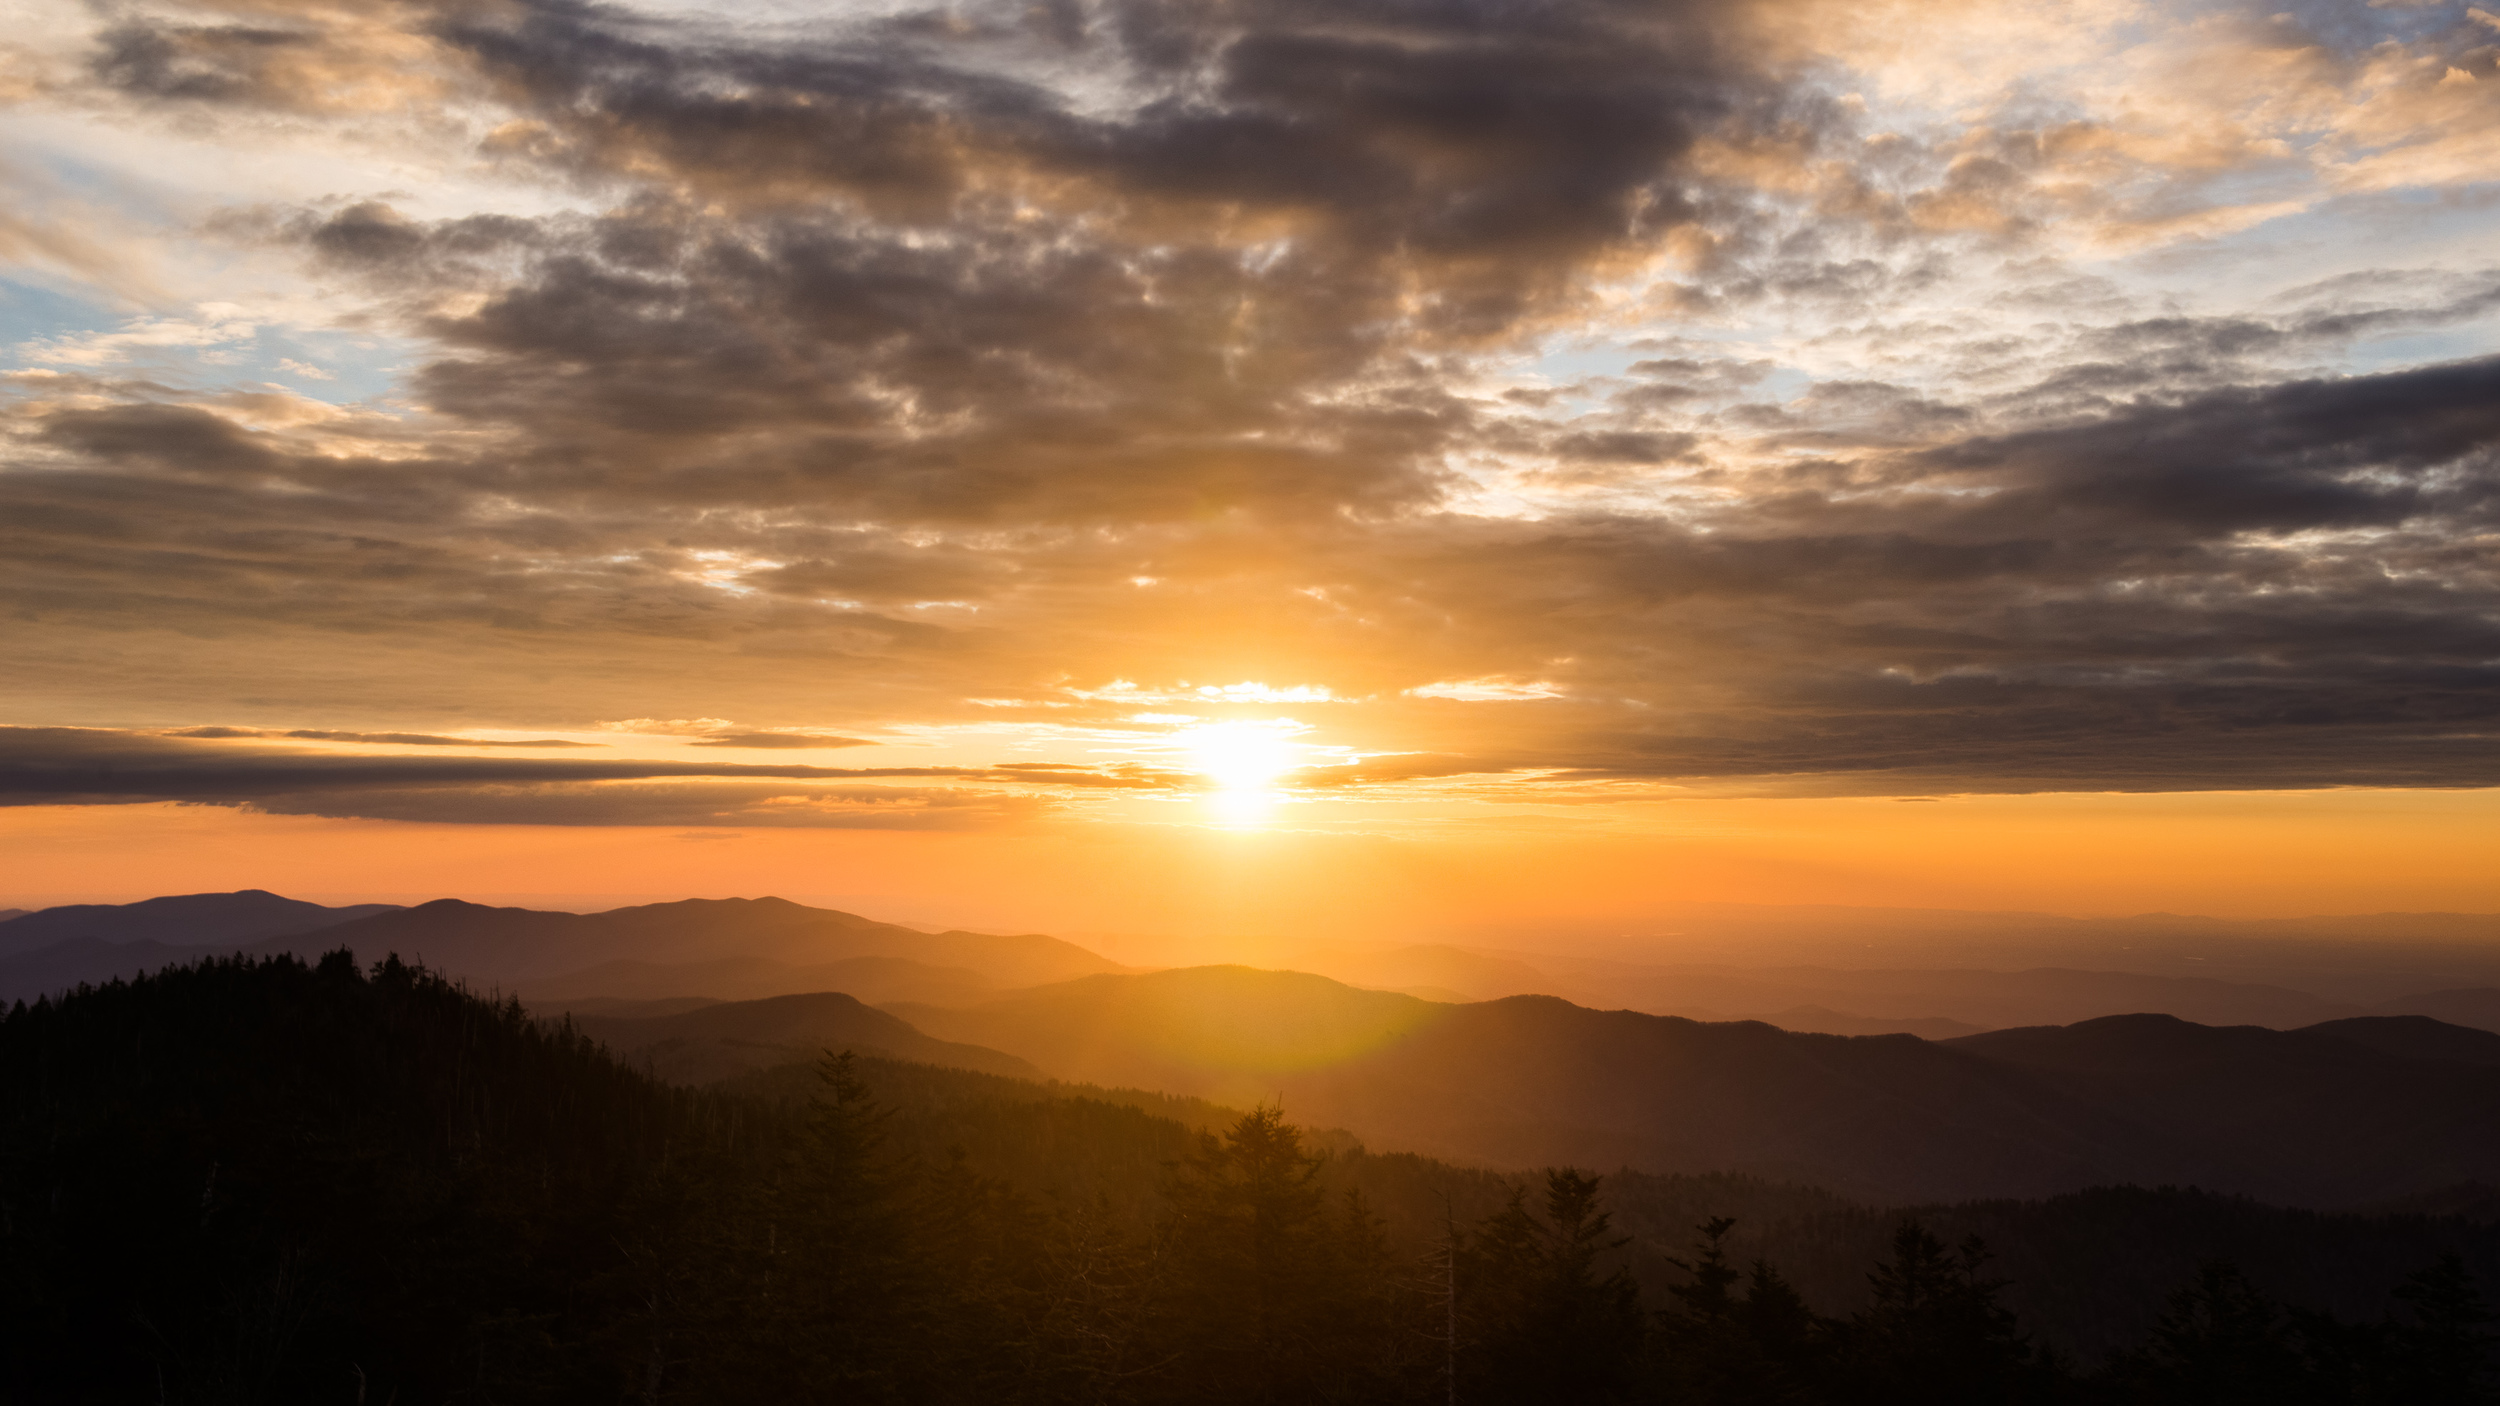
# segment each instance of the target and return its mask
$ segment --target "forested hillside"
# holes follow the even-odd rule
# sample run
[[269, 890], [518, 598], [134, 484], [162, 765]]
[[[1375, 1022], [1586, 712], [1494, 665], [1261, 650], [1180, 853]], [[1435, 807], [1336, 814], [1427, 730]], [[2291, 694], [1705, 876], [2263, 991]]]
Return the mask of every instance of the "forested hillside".
[[[1603, 1402], [2480, 1401], [2492, 1233], [2455, 1220], [2363, 1221], [2151, 1192], [1887, 1214], [1808, 1189], [1737, 1178], [1608, 1176], [1565, 1169], [1512, 1180], [1306, 1134], [1280, 1114], [845, 1057], [698, 1090], [654, 1083], [578, 1035], [389, 959], [367, 969], [344, 956], [214, 962], [16, 1009], [0, 1022], [0, 1388], [15, 1402], [468, 1401]], [[2116, 1353], [2069, 1358], [2045, 1347], [2111, 1335], [2128, 1312], [2147, 1324]], [[2270, 1248], [2248, 1271], [2179, 1259], [2203, 1245]], [[2348, 1280], [2349, 1303], [2319, 1303], [2318, 1285]]]

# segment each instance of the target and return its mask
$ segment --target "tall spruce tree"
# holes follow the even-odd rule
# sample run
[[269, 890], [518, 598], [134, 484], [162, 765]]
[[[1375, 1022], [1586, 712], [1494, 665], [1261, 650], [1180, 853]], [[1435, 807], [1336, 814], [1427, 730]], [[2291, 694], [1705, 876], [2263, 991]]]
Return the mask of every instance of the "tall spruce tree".
[[1528, 1188], [1514, 1185], [1505, 1207], [1482, 1222], [1459, 1256], [1462, 1341], [1457, 1396], [1461, 1402], [1604, 1403], [1629, 1399], [1636, 1392], [1645, 1330], [1637, 1285], [1626, 1267], [1604, 1263], [1628, 1241], [1612, 1233], [1610, 1216], [1599, 1203], [1600, 1178], [1566, 1167], [1547, 1170], [1542, 1218], [1530, 1209]]
[[1825, 1323], [1766, 1261], [1756, 1260], [1747, 1273], [1734, 1268], [1723, 1243], [1736, 1221], [1716, 1216], [1699, 1225], [1690, 1257], [1667, 1260], [1688, 1275], [1688, 1282], [1668, 1286], [1668, 1305], [1657, 1313], [1649, 1349], [1652, 1391], [1663, 1399], [1700, 1406], [1772, 1406], [1816, 1400], [1815, 1389], [1823, 1379], [1828, 1337]]
[[1319, 1175], [1325, 1160], [1305, 1150], [1300, 1130], [1271, 1105], [1247, 1112], [1220, 1136], [1205, 1133], [1171, 1170], [1164, 1191], [1171, 1210], [1164, 1232], [1173, 1267], [1167, 1286], [1164, 1329], [1170, 1352], [1200, 1379], [1203, 1399], [1275, 1402], [1308, 1400], [1313, 1382], [1328, 1375], [1323, 1344], [1334, 1335], [1330, 1316], [1343, 1287]]
[[1895, 1232], [1891, 1257], [1870, 1275], [1872, 1303], [1847, 1327], [1849, 1393], [1876, 1406], [1997, 1406], [2038, 1396], [2052, 1370], [2037, 1359], [2011, 1311], [1997, 1301], [2004, 1282], [1982, 1276], [1988, 1253], [1975, 1235], [1952, 1252], [1918, 1220], [1904, 1220]]
[[2397, 1399], [2423, 1406], [2478, 1406], [2500, 1399], [2491, 1379], [2494, 1315], [2459, 1255], [2449, 1252], [2394, 1291], [2404, 1314], [2390, 1334], [2394, 1360], [2391, 1384]]

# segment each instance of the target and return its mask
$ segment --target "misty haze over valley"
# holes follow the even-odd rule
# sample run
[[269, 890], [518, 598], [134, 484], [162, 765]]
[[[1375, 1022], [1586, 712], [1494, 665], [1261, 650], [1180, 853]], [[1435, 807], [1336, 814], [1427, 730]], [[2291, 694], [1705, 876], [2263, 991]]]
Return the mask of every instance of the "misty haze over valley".
[[[703, 1196], [820, 1194], [734, 1170], [782, 1139], [864, 1158], [851, 1198], [902, 1197], [883, 1232], [925, 1239], [913, 1198], [976, 1184], [1076, 1221], [1012, 1253], [1039, 1256], [1030, 1272], [1062, 1273], [1050, 1235], [1109, 1236], [1087, 1254], [1183, 1253], [1193, 1197], [1313, 1178], [1294, 1225], [1378, 1238], [1379, 1264], [1307, 1263], [1370, 1313], [1429, 1315], [1486, 1256], [1529, 1256], [1505, 1272], [1617, 1305], [1614, 1344], [1580, 1344], [1595, 1390], [1698, 1369], [1678, 1336], [1738, 1312], [1693, 1305], [1724, 1258], [1778, 1264], [1752, 1291], [1823, 1328], [1784, 1347], [1797, 1390], [1875, 1350], [1884, 1313], [1907, 1311], [1887, 1274], [1963, 1283], [1990, 1327], [1943, 1350], [1983, 1380], [1978, 1399], [2062, 1390], [2063, 1361], [2095, 1366], [2095, 1390], [2157, 1390], [2166, 1294], [2279, 1295], [2305, 1312], [2404, 1322], [2415, 1270], [2500, 1274], [2500, 975], [2490, 917], [2426, 915], [2226, 924], [2164, 917], [2092, 923], [2026, 915], [1721, 908], [1683, 914], [1683, 941], [1555, 940], [1535, 955], [1469, 945], [1330, 944], [1271, 965], [1121, 963], [1046, 934], [931, 932], [782, 900], [690, 900], [588, 913], [437, 901], [412, 906], [301, 903], [261, 890], [70, 906], [0, 918], [0, 1071], [16, 1153], [13, 1197], [134, 1135], [207, 1119], [113, 1177], [178, 1175], [204, 1155], [207, 1204], [269, 1228], [216, 1250], [218, 1214], [177, 1236], [251, 1273], [260, 1235], [330, 1258], [318, 1214], [279, 1202], [251, 1209], [288, 1164], [237, 1086], [122, 1127], [176, 1088], [147, 1073], [161, 1059], [225, 1066], [267, 1043], [362, 1070], [378, 1096], [522, 1117], [495, 1139], [597, 1136], [514, 1111], [554, 1095], [555, 1052], [706, 1147]], [[1091, 1309], [1122, 1352], [1173, 1350], [1191, 1311], [1145, 1280]], [[1546, 1339], [1487, 1322], [1467, 1342], [1480, 1381], [1567, 1371]], [[2168, 959], [2226, 976], [2018, 965], [2115, 939], [2157, 941]], [[803, 1367], [679, 1321], [738, 1392]], [[460, 1030], [486, 1082], [359, 1062]], [[361, 1056], [317, 1013], [326, 1003], [376, 1001], [400, 1034]], [[658, 1252], [733, 1300], [772, 1290], [693, 1241]], [[1882, 931], [1888, 952], [2000, 956], [2011, 969], [1844, 966]], [[278, 1014], [241, 1046], [191, 1044], [251, 1008]], [[90, 1042], [140, 1008], [156, 1034], [116, 1056]], [[1363, 1360], [1389, 1382], [1429, 1389], [1431, 1356]], [[16, 1273], [47, 1271], [40, 1240], [10, 1240]], [[118, 1088], [106, 1106], [54, 1103], [46, 1090]], [[11, 1358], [20, 1383], [61, 1383], [38, 1355]], [[280, 1278], [271, 1309], [327, 1321]], [[273, 1093], [318, 1075], [306, 1066], [262, 1066]], [[1953, 1259], [1956, 1240], [1979, 1236], [1985, 1283]], [[1262, 1380], [1354, 1361], [1303, 1341], [1319, 1358]], [[1072, 1382], [1135, 1369], [1061, 1361]], [[938, 1364], [874, 1367], [899, 1385]], [[958, 1252], [913, 1240], [925, 1268]]]

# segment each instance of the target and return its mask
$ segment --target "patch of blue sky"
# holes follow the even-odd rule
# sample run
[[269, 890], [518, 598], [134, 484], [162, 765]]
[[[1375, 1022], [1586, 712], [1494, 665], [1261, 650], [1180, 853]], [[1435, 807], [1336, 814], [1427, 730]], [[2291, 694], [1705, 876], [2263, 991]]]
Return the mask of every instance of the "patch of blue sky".
[[362, 330], [277, 326], [253, 321], [243, 310], [207, 305], [188, 314], [133, 314], [36, 283], [0, 278], [0, 366], [143, 377], [183, 390], [207, 391], [274, 384], [316, 400], [340, 404], [384, 400], [392, 394], [400, 376], [424, 353], [422, 345], [406, 338]]
[[2340, 369], [2357, 374], [2385, 371], [2442, 362], [2468, 359], [2500, 353], [2500, 317], [2487, 317], [2477, 321], [2446, 328], [2369, 339], [2349, 347], [2339, 361]]
[[[1670, 321], [1652, 328], [1628, 331], [1617, 337], [1572, 337], [1550, 340], [1515, 370], [1559, 388], [1585, 379], [1625, 377], [1638, 362], [1668, 357], [1707, 359], [1714, 354], [1742, 362], [1776, 357], [1784, 339], [1767, 328], [1736, 328], [1680, 325]], [[1672, 338], [1672, 348], [1660, 345], [1660, 338]]]
[[2278, 8], [2268, 8], [2273, 17], [2297, 21], [2309, 34], [2348, 54], [2357, 54], [2384, 42], [2415, 44], [2452, 29], [2466, 20], [2472, 0], [2433, 0], [2429, 3], [2379, 2], [2356, 6], [2348, 0], [2292, 0]]
[[23, 343], [108, 331], [125, 319], [123, 314], [42, 284], [0, 276], [0, 344], [13, 348]]
[[2152, 250], [2087, 269], [2113, 274], [2138, 287], [2196, 308], [2253, 307], [2285, 290], [2351, 274], [2431, 268], [2463, 272], [2490, 267], [2495, 261], [2490, 236], [2491, 206], [2500, 189], [2482, 187], [2470, 189], [2408, 189], [2333, 200], [2273, 218], [2226, 236]]
[[393, 397], [402, 377], [422, 359], [424, 347], [408, 339], [371, 333], [332, 330], [262, 329], [239, 362], [221, 369], [234, 371], [237, 380], [255, 379], [281, 385], [308, 398], [339, 405], [382, 401]]
[[1622, 376], [1631, 364], [1655, 353], [1645, 353], [1614, 342], [1574, 339], [1566, 344], [1544, 346], [1521, 370], [1558, 387], [1588, 378]]
[[170, 198], [182, 186], [165, 178], [171, 173], [134, 170], [81, 143], [93, 133], [88, 125], [57, 114], [12, 114], [0, 127], [11, 144], [11, 162], [22, 177], [30, 175], [54, 189], [77, 192], [83, 199], [136, 216], [160, 219], [176, 206]]
[[1790, 366], [1780, 366], [1749, 387], [1746, 398], [1753, 401], [1784, 404], [1803, 395], [1816, 384], [1818, 378], [1806, 370]]

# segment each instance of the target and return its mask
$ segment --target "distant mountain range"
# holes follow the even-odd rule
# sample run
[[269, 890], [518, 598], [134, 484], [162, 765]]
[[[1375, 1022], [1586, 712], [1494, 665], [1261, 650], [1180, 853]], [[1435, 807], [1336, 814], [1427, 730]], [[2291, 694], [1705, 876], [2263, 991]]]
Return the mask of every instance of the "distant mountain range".
[[774, 899], [691, 900], [586, 914], [484, 906], [446, 899], [407, 908], [327, 909], [256, 891], [155, 900], [133, 905], [48, 909], [0, 924], [0, 998], [23, 998], [211, 955], [350, 949], [369, 962], [393, 952], [479, 986], [549, 999], [603, 995], [764, 995], [857, 987], [885, 998], [971, 995], [1126, 969], [1084, 949], [1043, 935], [932, 933]]
[[1585, 1008], [1545, 996], [1448, 1006], [1294, 973], [1215, 967], [1080, 980], [963, 1008], [891, 1007], [926, 1033], [1017, 1054], [1061, 1079], [1154, 1088], [1229, 1102], [1280, 1100], [1300, 1118], [1349, 1127], [1379, 1145], [1492, 1166], [1627, 1165], [1660, 1172], [1732, 1170], [1808, 1182], [1887, 1201], [2042, 1195], [2099, 1184], [2198, 1185], [2291, 1204], [2358, 1205], [2500, 1176], [2500, 1036], [2421, 1019], [2344, 1021], [2300, 1031], [2207, 1027], [2160, 1015], [2133, 1015], [1930, 1042], [1902, 1036], [1847, 1038]]
[[259, 889], [230, 893], [161, 897], [124, 905], [66, 905], [26, 914], [14, 909], [0, 915], [0, 958], [19, 956], [70, 941], [87, 940], [116, 945], [150, 942], [171, 946], [208, 946], [298, 935], [398, 909], [396, 905], [372, 904], [335, 908], [289, 899]]
[[[542, 1003], [597, 997], [648, 999], [697, 995], [730, 1000], [834, 990], [868, 1001], [964, 1005], [1025, 986], [1128, 969], [1080, 946], [1040, 935], [934, 934], [773, 899], [654, 904], [589, 915], [441, 902], [403, 910], [377, 904], [335, 909], [250, 891], [49, 909], [0, 923], [0, 998], [22, 997], [227, 950], [310, 950], [338, 940], [367, 955], [399, 949], [471, 981]], [[2006, 1027], [2070, 1023], [2115, 1013], [2158, 1012], [2209, 1025], [2258, 1024], [2285, 1030], [2353, 1016], [2415, 1014], [2500, 1032], [2500, 985], [2415, 988], [2386, 996], [2387, 970], [2356, 984], [2339, 970], [2307, 969], [2313, 988], [2200, 976], [2059, 966], [2014, 970], [1656, 964], [1560, 953], [1503, 953], [1438, 944], [1279, 946], [1253, 965], [1313, 972], [1353, 985], [1454, 1003], [1530, 994], [1706, 1021], [1757, 1019], [1791, 1030], [1850, 1035], [1908, 1033], [1935, 1040]], [[2319, 961], [2360, 961], [2379, 945], [2422, 956], [2403, 934], [2463, 940], [2491, 923], [2479, 915], [2403, 915], [2354, 920], [2367, 940], [2310, 952]], [[1968, 930], [1977, 918], [2016, 921], [2027, 915], [1884, 914], [1879, 910], [1830, 910]], [[2417, 974], [2423, 980], [2484, 970], [2462, 956]], [[2222, 924], [2227, 932], [2319, 929], [2319, 924]], [[1820, 910], [1746, 910], [1756, 924]], [[2038, 917], [2060, 933], [2074, 923]]]
[[1841, 1034], [1910, 1033], [1933, 1039], [2011, 1026], [2070, 1023], [2115, 1013], [2154, 1011], [2208, 1024], [2254, 1024], [2288, 1029], [2356, 1015], [2415, 1014], [2500, 1031], [2500, 989], [2431, 990], [2372, 1000], [2334, 999], [2284, 985], [2060, 966], [2013, 971], [1974, 969], [1868, 969], [1820, 966], [1661, 965], [1554, 954], [1501, 954], [1430, 944], [1365, 948], [1341, 944], [1295, 951], [1257, 965], [1311, 971], [1353, 984], [1443, 1000], [1480, 1000], [1527, 994], [1558, 995], [1576, 1003], [1712, 1021], [1759, 1019], [1790, 1029]]
[[2500, 985], [2500, 913], [2419, 912], [2240, 920], [2156, 912], [2120, 917], [2077, 917], [2040, 913], [1807, 905], [1665, 904], [1643, 919], [1542, 920], [1446, 931], [1437, 939], [1479, 952], [1524, 956], [1540, 968], [1553, 965], [1553, 954], [1625, 967], [1852, 968], [1873, 963], [1919, 970], [2110, 969], [2322, 991], [2365, 1005], [2424, 990]]
[[[1155, 1090], [1239, 1105], [1280, 1099], [1298, 1121], [1353, 1129], [1373, 1146], [1510, 1169], [1565, 1163], [1669, 1172], [1746, 1171], [1892, 1202], [2045, 1195], [2099, 1184], [2196, 1185], [2305, 1206], [2403, 1203], [2500, 1176], [2500, 990], [2437, 991], [2365, 1007], [2262, 984], [2073, 969], [2027, 971], [1674, 968], [1555, 962], [1579, 1003], [1551, 993], [1463, 997], [1549, 975], [1517, 957], [1427, 947], [1312, 954], [1384, 985], [1409, 975], [1456, 998], [1438, 1001], [1303, 972], [1214, 965], [1140, 973], [1051, 936], [921, 931], [779, 900], [689, 900], [582, 915], [440, 901], [407, 908], [328, 908], [249, 891], [39, 911], [0, 925], [0, 993], [15, 998], [212, 954], [349, 949], [368, 962], [391, 952], [572, 1019], [629, 1060], [676, 1082], [707, 1082], [845, 1047], [961, 1069]], [[1676, 996], [1700, 1009], [1773, 1010], [1780, 1025], [1596, 1008]]]

